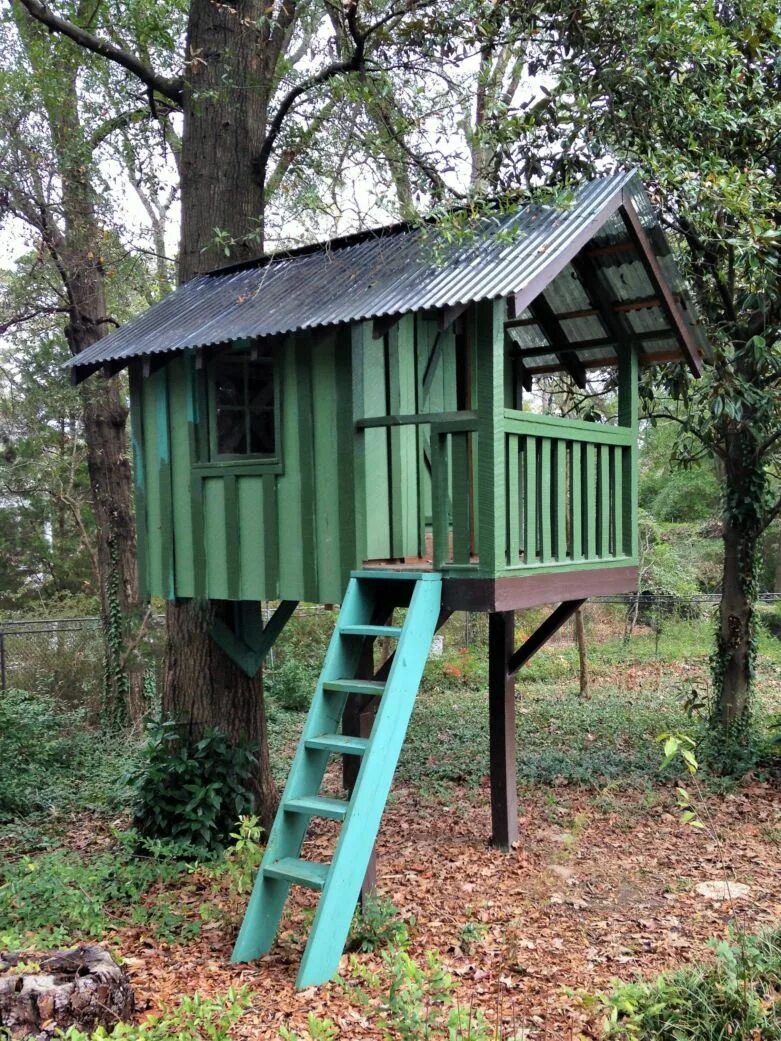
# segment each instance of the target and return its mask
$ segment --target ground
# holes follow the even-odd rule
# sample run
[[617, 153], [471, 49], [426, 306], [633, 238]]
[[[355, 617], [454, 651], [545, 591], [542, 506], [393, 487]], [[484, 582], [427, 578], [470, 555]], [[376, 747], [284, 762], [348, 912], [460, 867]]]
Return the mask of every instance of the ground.
[[[587, 1032], [590, 1014], [570, 991], [607, 989], [612, 979], [646, 975], [708, 956], [708, 938], [722, 937], [736, 920], [745, 928], [756, 929], [781, 919], [781, 795], [770, 784], [753, 782], [726, 797], [707, 797], [702, 805], [719, 840], [681, 824], [670, 792], [659, 792], [658, 801], [639, 794], [602, 795], [564, 788], [526, 794], [521, 801], [521, 840], [517, 849], [506, 855], [486, 846], [491, 823], [485, 795], [464, 793], [460, 810], [421, 806], [412, 791], [403, 791], [384, 819], [379, 851], [379, 891], [391, 897], [403, 914], [415, 917], [410, 953], [421, 960], [430, 948], [442, 952], [444, 964], [456, 976], [462, 1004], [483, 1008], [492, 1020], [499, 1013], [511, 1036], [525, 1025], [529, 1038], [565, 1038]], [[274, 951], [255, 966], [232, 967], [227, 964], [234, 933], [220, 926], [208, 929], [198, 941], [182, 946], [155, 943], [138, 930], [122, 930], [114, 937], [128, 963], [141, 1009], [156, 1008], [162, 1000], [175, 999], [187, 979], [207, 994], [246, 983], [252, 990], [252, 1007], [234, 1031], [236, 1037], [277, 1039], [281, 1025], [303, 1030], [309, 1011], [332, 1019], [343, 1038], [382, 1038], [353, 996], [347, 956], [343, 961], [347, 982], [296, 993], [294, 985], [305, 927], [302, 898], [287, 920], [287, 932]], [[717, 903], [696, 894], [696, 882], [727, 877], [749, 884], [749, 897], [731, 904]], [[311, 855], [323, 856], [331, 838], [323, 834], [311, 842]], [[373, 966], [381, 955], [359, 955], [361, 961]]]
[[[547, 649], [519, 686], [520, 842], [509, 854], [491, 848], [486, 769], [485, 694], [479, 654], [457, 649], [430, 667], [380, 835], [378, 888], [408, 923], [409, 955], [421, 967], [432, 950], [455, 979], [457, 1003], [466, 1010], [482, 1010], [503, 1039], [599, 1037], [600, 1012], [583, 996], [608, 989], [614, 979], [628, 980], [711, 957], [708, 943], [737, 927], [754, 931], [781, 921], [781, 788], [774, 773], [757, 766], [739, 783], [725, 783], [703, 772], [692, 779], [660, 768], [659, 732], [693, 727], [682, 706], [692, 689], [704, 689], [707, 672], [701, 632], [682, 626], [664, 648], [649, 632], [628, 655], [606, 637], [593, 657], [593, 698], [584, 703], [572, 689], [573, 650], [565, 644]], [[142, 1016], [178, 1000], [182, 993], [223, 994], [231, 987], [248, 987], [249, 1007], [232, 1031], [235, 1038], [276, 1039], [284, 1027], [306, 1036], [309, 1013], [332, 1021], [339, 1039], [403, 1037], [383, 1030], [377, 1015], [388, 994], [388, 947], [344, 957], [340, 982], [296, 993], [294, 982], [314, 903], [313, 894], [297, 891], [274, 951], [255, 965], [230, 966], [230, 950], [247, 899], [219, 867], [207, 865], [154, 878], [139, 893], [140, 911], [131, 915], [116, 898], [89, 928], [122, 956], [132, 978]], [[70, 820], [59, 818], [54, 837], [33, 841], [17, 824], [0, 837], [11, 861], [42, 873], [49, 851], [73, 850], [76, 863], [111, 855], [127, 818], [84, 812]], [[778, 711], [781, 701], [781, 648], [765, 637], [760, 668], [760, 710]], [[272, 738], [281, 776], [303, 716], [276, 708], [272, 713]], [[746, 896], [731, 902], [717, 902], [697, 892], [699, 882], [733, 880], [749, 886]], [[307, 855], [326, 860], [335, 828], [324, 821], [309, 840]], [[676, 787], [685, 783], [702, 829], [682, 823]], [[75, 876], [76, 888], [101, 885]]]

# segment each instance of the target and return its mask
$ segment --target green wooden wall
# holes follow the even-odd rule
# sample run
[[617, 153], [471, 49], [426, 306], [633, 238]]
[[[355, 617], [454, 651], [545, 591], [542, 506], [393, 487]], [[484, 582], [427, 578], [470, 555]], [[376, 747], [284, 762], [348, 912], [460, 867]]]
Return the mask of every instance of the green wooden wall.
[[365, 417], [454, 410], [456, 389], [454, 333], [440, 330], [435, 320], [420, 315], [406, 317], [377, 339], [372, 322], [321, 332], [291, 335], [276, 347], [281, 417], [281, 466], [252, 462], [202, 463], [204, 401], [194, 354], [180, 355], [144, 378], [139, 362], [131, 368], [131, 402], [138, 527], [140, 572], [148, 593], [166, 598], [275, 599], [339, 602], [350, 572], [364, 560], [419, 555], [431, 513], [430, 448], [428, 432], [419, 426], [355, 432], [355, 420]]

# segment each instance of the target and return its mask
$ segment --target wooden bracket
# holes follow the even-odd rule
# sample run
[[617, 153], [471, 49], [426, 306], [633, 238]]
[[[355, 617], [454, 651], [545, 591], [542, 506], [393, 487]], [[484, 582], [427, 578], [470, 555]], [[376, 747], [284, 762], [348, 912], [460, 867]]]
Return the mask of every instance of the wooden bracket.
[[470, 302], [443, 307], [439, 314], [438, 326], [440, 331], [444, 332], [454, 324], [458, 318], [462, 316], [470, 306]]
[[400, 320], [402, 316], [398, 314], [390, 315], [378, 317], [373, 320], [373, 331], [372, 335], [373, 339], [378, 340], [383, 338]]
[[264, 628], [259, 602], [251, 601], [238, 601], [233, 603], [234, 618], [232, 627], [219, 620], [214, 623], [210, 630], [210, 636], [221, 648], [228, 657], [250, 678], [254, 678], [287, 622], [297, 607], [298, 601], [282, 600]]
[[533, 655], [549, 640], [586, 600], [584, 598], [561, 603], [552, 613], [510, 657], [508, 663], [508, 674], [512, 675], [528, 662]]

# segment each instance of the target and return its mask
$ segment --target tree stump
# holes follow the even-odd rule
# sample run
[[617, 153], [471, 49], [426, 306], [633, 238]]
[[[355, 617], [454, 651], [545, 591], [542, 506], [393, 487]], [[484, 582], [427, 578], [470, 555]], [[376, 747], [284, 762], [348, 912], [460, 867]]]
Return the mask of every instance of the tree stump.
[[72, 950], [40, 953], [28, 952], [0, 952], [0, 1037], [6, 1033], [15, 1041], [31, 1038], [37, 1041], [49, 1041], [59, 1029], [65, 1030], [72, 1025], [88, 1032], [101, 1025], [108, 1027], [131, 1018], [134, 1011], [134, 996], [127, 974], [104, 949], [95, 945], [84, 945]]

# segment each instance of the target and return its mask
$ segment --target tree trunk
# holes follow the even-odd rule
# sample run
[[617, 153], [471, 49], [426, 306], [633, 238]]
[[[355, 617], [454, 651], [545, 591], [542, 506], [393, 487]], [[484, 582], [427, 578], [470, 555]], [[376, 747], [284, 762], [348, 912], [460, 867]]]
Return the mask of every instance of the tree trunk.
[[[258, 45], [257, 30], [268, 10], [264, 0], [240, 0], [235, 5], [216, 4], [209, 0], [192, 0], [189, 13], [187, 52], [189, 59], [185, 88], [182, 148], [180, 283], [227, 260], [224, 243], [229, 243], [231, 262], [260, 252], [263, 245], [263, 194], [255, 163], [265, 134], [268, 104], [268, 80], [264, 72], [264, 49]], [[253, 680], [244, 675], [208, 635], [213, 622], [229, 605], [189, 601], [167, 605], [167, 637], [162, 698], [163, 711], [173, 718], [221, 728], [232, 741], [247, 739], [258, 748], [258, 766], [254, 786], [259, 816], [267, 829], [273, 820], [277, 797], [269, 763], [262, 671]]]
[[[118, 722], [139, 722], [144, 710], [143, 675], [126, 660], [126, 648], [132, 636], [132, 623], [140, 606], [138, 597], [135, 525], [132, 504], [132, 482], [126, 435], [127, 407], [118, 382], [100, 376], [82, 385], [82, 409], [92, 504], [96, 524], [99, 597], [104, 635], [107, 716]], [[37, 75], [55, 80], [44, 93], [52, 147], [61, 189], [61, 204], [42, 215], [42, 235], [61, 277], [69, 307], [66, 335], [71, 352], [76, 355], [109, 333], [102, 251], [104, 236], [96, 215], [96, 196], [92, 180], [92, 155], [80, 120], [78, 85], [81, 69], [79, 52], [52, 36], [47, 66], [41, 66], [41, 51], [28, 45], [28, 57]], [[33, 32], [46, 41], [49, 35], [20, 11], [16, 19], [22, 41], [30, 45]]]
[[580, 696], [585, 699], [590, 698], [590, 679], [587, 652], [587, 645], [582, 606], [574, 612], [574, 628], [579, 660], [579, 684]]
[[723, 531], [724, 558], [722, 596], [719, 612], [719, 624], [716, 653], [714, 662], [715, 720], [721, 727], [727, 728], [741, 723], [747, 718], [753, 673], [755, 619], [753, 598], [745, 580], [747, 568], [751, 574], [756, 562], [757, 542], [746, 535], [734, 522], [726, 520]]
[[759, 541], [762, 528], [762, 492], [764, 477], [762, 463], [756, 456], [756, 442], [748, 426], [728, 431], [725, 440], [725, 472], [726, 494], [723, 524], [724, 558], [719, 623], [712, 669], [714, 694], [713, 723], [724, 729], [744, 728], [750, 718], [750, 697], [754, 674], [756, 626], [755, 611]]

